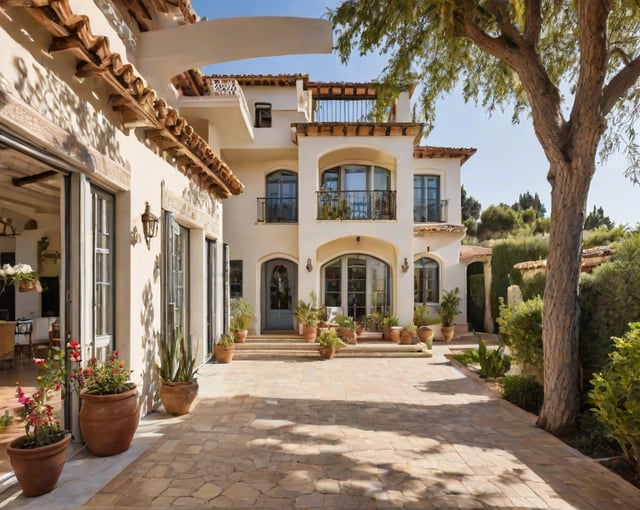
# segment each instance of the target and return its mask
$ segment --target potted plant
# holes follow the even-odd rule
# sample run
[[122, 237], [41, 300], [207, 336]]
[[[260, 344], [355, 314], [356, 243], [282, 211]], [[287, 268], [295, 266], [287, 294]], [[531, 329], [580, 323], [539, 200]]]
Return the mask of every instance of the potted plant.
[[319, 351], [322, 358], [326, 359], [330, 359], [334, 357], [336, 350], [347, 346], [342, 339], [341, 339], [334, 328], [330, 328], [321, 333], [318, 337], [317, 341], [320, 345], [320, 349]]
[[85, 367], [70, 375], [71, 381], [78, 390], [81, 401], [81, 406], [79, 415], [80, 429], [88, 450], [96, 456], [111, 456], [126, 451], [130, 446], [139, 421], [138, 391], [135, 383], [130, 381], [131, 370], [127, 369], [124, 361], [118, 358], [118, 351], [113, 351], [106, 361], [101, 362], [93, 357]]
[[310, 301], [298, 300], [298, 301], [294, 309], [294, 315], [302, 329], [301, 332], [305, 341], [308, 342], [315, 342], [317, 333], [318, 314], [318, 310], [316, 306], [316, 296], [313, 290], [310, 294]]
[[214, 345], [214, 353], [216, 361], [220, 363], [229, 363], [232, 361], [234, 350], [234, 339], [230, 334], [226, 333], [220, 336], [218, 343]]
[[254, 313], [255, 313], [253, 306], [247, 299], [241, 298], [235, 298], [231, 300], [230, 307], [230, 314], [231, 318], [230, 323], [230, 329], [234, 337], [234, 342], [243, 343], [245, 342], [247, 336], [250, 323], [255, 317]]
[[438, 323], [438, 319], [431, 316], [431, 308], [424, 304], [415, 305], [414, 312], [414, 323], [417, 328], [417, 336], [420, 341], [426, 344], [427, 348], [431, 349], [434, 335], [434, 330], [428, 326]]
[[35, 291], [42, 292], [42, 288], [38, 279], [37, 272], [28, 264], [19, 263], [14, 265], [4, 264], [0, 270], [0, 280], [2, 280], [2, 288], [0, 288], [0, 293], [4, 290], [6, 286], [15, 285], [20, 292], [24, 292]]
[[174, 329], [168, 342], [163, 336], [159, 340], [159, 345], [161, 364], [159, 368], [161, 382], [159, 395], [166, 412], [177, 416], [189, 413], [191, 406], [197, 395], [199, 387], [196, 376], [197, 371], [195, 367], [196, 357], [192, 350], [191, 342], [186, 340], [180, 329]]
[[[54, 412], [54, 408], [49, 402], [55, 392], [63, 390], [66, 378], [65, 362], [58, 347], [52, 347], [48, 352], [47, 358], [43, 359], [33, 358], [39, 370], [38, 383], [40, 388], [29, 397], [18, 384], [16, 393], [23, 412], [25, 423], [24, 428], [25, 434], [11, 441], [7, 446], [7, 452], [12, 468], [25, 496], [30, 497], [38, 496], [50, 492], [55, 486], [62, 472], [65, 462], [67, 449], [71, 441], [71, 434], [62, 429], [60, 417]], [[70, 359], [78, 362], [80, 357], [77, 342], [70, 342], [67, 346], [70, 350]]]
[[415, 324], [411, 323], [404, 326], [401, 331], [400, 336], [400, 343], [406, 345], [411, 345], [413, 342], [413, 338], [416, 337], [417, 328], [416, 328]]
[[399, 324], [399, 320], [397, 316], [391, 315], [386, 318], [386, 326], [388, 329], [388, 338], [391, 342], [396, 343], [400, 343], [400, 334], [403, 328]]
[[460, 312], [459, 308], [462, 300], [459, 294], [459, 288], [456, 287], [455, 289], [443, 291], [440, 303], [438, 308], [438, 312], [442, 325], [441, 330], [443, 338], [445, 342], [450, 342], [454, 335], [453, 320]]
[[338, 326], [336, 332], [339, 337], [348, 343], [357, 344], [356, 325], [352, 318], [342, 314], [338, 314], [335, 318], [335, 321]]

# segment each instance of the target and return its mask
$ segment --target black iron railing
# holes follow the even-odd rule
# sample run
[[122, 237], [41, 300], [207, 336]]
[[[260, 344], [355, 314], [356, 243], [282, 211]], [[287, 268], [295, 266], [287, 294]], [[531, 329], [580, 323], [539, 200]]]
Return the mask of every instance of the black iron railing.
[[396, 219], [396, 191], [323, 191], [317, 192], [317, 219], [322, 220], [391, 220]]
[[295, 223], [298, 221], [297, 206], [297, 197], [291, 197], [283, 198], [257, 197], [257, 219], [259, 222], [274, 223]]
[[424, 223], [435, 222], [444, 223], [448, 221], [448, 200], [428, 200], [414, 205], [414, 223]]

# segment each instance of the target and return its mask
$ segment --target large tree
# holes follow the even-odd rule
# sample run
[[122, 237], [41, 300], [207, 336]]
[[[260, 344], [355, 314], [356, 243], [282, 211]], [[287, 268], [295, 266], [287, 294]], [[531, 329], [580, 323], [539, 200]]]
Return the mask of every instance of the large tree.
[[329, 14], [338, 31], [337, 49], [345, 62], [354, 49], [361, 54], [381, 50], [391, 56], [381, 78], [382, 103], [408, 83], [422, 83], [422, 104], [428, 130], [433, 124], [437, 99], [460, 86], [465, 98], [477, 100], [490, 111], [508, 104], [514, 104], [514, 118], [526, 111], [530, 112], [535, 132], [549, 163], [547, 179], [551, 186], [551, 225], [543, 317], [545, 399], [538, 421], [539, 426], [559, 436], [565, 436], [575, 429], [580, 407], [578, 345], [578, 286], [580, 270], [581, 235], [590, 183], [595, 170], [599, 144], [606, 151], [618, 149], [624, 143], [634, 156], [633, 128], [638, 102], [640, 1], [630, 0], [347, 0]]

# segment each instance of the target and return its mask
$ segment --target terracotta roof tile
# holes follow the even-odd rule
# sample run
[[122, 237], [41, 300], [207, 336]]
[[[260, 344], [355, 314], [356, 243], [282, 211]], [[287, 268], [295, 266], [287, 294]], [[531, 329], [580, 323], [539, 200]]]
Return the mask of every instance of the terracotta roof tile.
[[33, 5], [27, 11], [53, 35], [49, 53], [70, 52], [78, 61], [76, 75], [80, 77], [96, 77], [107, 83], [113, 94], [111, 104], [112, 108], [122, 113], [123, 124], [129, 128], [144, 128], [153, 142], [170, 156], [175, 157], [178, 169], [199, 185], [222, 198], [242, 193], [244, 186], [228, 167], [213, 151], [205, 140], [196, 133], [193, 127], [161, 98], [157, 98], [156, 91], [146, 86], [143, 79], [131, 64], [124, 63], [120, 54], [110, 52], [108, 38], [93, 35], [88, 17], [74, 14], [67, 0], [57, 0]]
[[219, 80], [232, 79], [238, 81], [240, 86], [274, 86], [289, 87], [296, 86], [297, 80], [303, 80], [306, 84], [308, 81], [308, 74], [285, 74], [263, 75], [246, 75], [209, 75], [209, 79]]
[[413, 153], [413, 157], [418, 159], [423, 158], [461, 158], [461, 165], [463, 165], [470, 157], [476, 153], [477, 149], [473, 148], [454, 148], [448, 147], [426, 146], [415, 146]]

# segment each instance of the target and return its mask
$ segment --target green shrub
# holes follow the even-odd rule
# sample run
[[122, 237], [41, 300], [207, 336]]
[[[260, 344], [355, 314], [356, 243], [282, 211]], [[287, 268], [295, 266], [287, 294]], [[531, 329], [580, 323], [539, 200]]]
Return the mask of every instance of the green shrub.
[[542, 386], [531, 377], [520, 375], [504, 376], [500, 381], [503, 388], [503, 398], [510, 402], [527, 411], [538, 414], [542, 405], [544, 394]]
[[546, 283], [546, 271], [541, 271], [528, 278], [524, 278], [520, 286], [523, 298], [526, 301], [534, 298], [537, 296], [544, 297], [544, 291]]
[[580, 355], [584, 378], [583, 383], [585, 390], [589, 388], [589, 380], [592, 373], [599, 372], [608, 361], [608, 354], [613, 347], [612, 337], [618, 337], [624, 334], [629, 323], [637, 321], [640, 317], [640, 287], [636, 284], [640, 279], [640, 234], [637, 233], [626, 238], [615, 246], [616, 254], [615, 259], [596, 268], [591, 275], [582, 275], [580, 287]]
[[543, 369], [542, 313], [543, 300], [539, 296], [515, 305], [506, 305], [501, 298], [500, 303], [500, 314], [497, 320], [502, 340], [509, 348], [513, 359], [523, 366], [530, 366], [539, 370]]
[[623, 454], [617, 442], [607, 436], [606, 430], [604, 426], [596, 417], [592, 411], [587, 410], [579, 416], [578, 423], [578, 429], [574, 438], [570, 443], [574, 448], [593, 458], [600, 458], [618, 456]]
[[514, 269], [514, 265], [520, 262], [545, 259], [548, 252], [548, 240], [543, 238], [535, 237], [511, 239], [496, 242], [492, 248], [491, 269], [492, 273], [491, 298], [492, 316], [497, 318], [499, 310], [499, 297], [506, 299], [508, 287], [513, 284], [520, 285], [522, 281], [522, 276], [519, 270]]
[[626, 233], [623, 227], [616, 227], [610, 229], [603, 225], [594, 230], [584, 232], [583, 239], [583, 247], [585, 248], [606, 245], [621, 239], [626, 235]]
[[640, 474], [640, 322], [629, 324], [630, 330], [623, 337], [613, 337], [615, 348], [609, 355], [610, 362], [601, 373], [596, 373], [591, 381], [593, 387], [589, 393], [590, 399], [594, 406], [592, 410], [598, 419], [605, 427], [608, 436], [616, 440], [629, 460]]
[[474, 349], [468, 349], [463, 352], [459, 353], [452, 354], [451, 356], [459, 362], [465, 365], [467, 365], [479, 362], [478, 350]]
[[500, 346], [496, 349], [488, 350], [484, 341], [480, 339], [479, 343], [478, 352], [480, 367], [480, 377], [487, 378], [497, 378], [502, 377], [511, 367], [510, 357], [504, 353], [504, 346]]

